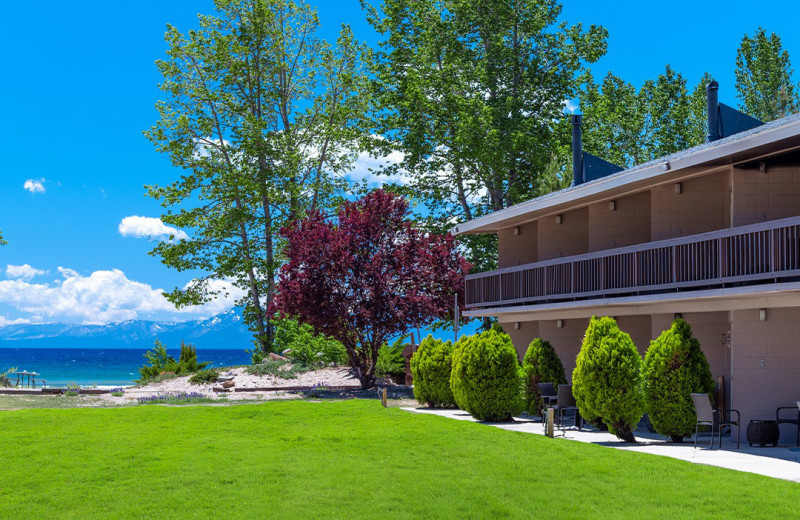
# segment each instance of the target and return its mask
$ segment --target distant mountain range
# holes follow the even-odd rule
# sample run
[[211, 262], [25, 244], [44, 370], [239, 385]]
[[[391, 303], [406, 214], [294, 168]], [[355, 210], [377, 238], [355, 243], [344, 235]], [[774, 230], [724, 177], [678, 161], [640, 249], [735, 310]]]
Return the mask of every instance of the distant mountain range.
[[151, 348], [156, 338], [171, 349], [179, 347], [181, 340], [193, 344], [200, 349], [217, 349], [224, 348], [241, 349], [252, 348], [252, 334], [242, 320], [238, 311], [232, 310], [208, 319], [175, 323], [134, 320], [103, 325], [51, 324], [22, 324], [0, 327], [0, 348]]

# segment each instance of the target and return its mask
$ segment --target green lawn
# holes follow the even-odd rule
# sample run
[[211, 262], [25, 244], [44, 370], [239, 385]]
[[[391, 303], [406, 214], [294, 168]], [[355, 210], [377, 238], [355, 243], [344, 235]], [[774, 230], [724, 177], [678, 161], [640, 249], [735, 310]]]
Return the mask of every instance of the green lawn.
[[112, 409], [36, 409], [0, 412], [0, 514], [43, 518], [376, 518], [669, 518], [791, 518], [797, 516], [800, 486], [793, 483], [670, 459], [508, 431], [467, 422], [382, 408], [378, 401], [313, 402], [272, 402], [255, 405], [218, 406], [142, 406]]

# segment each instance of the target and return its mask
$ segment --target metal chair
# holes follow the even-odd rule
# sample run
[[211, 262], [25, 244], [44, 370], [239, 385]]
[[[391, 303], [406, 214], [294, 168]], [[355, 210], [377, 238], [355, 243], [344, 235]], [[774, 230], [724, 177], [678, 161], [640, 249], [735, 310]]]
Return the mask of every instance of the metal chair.
[[[740, 446], [740, 415], [739, 411], [734, 409], [728, 410], [729, 418], [725, 421], [725, 414], [713, 408], [709, 395], [704, 393], [692, 393], [691, 396], [696, 413], [697, 418], [695, 436], [695, 448], [697, 448], [697, 441], [699, 429], [699, 425], [707, 425], [711, 426], [711, 448], [713, 451], [714, 441], [714, 427], [717, 426], [717, 434], [719, 438], [719, 446], [721, 449], [721, 434], [722, 426], [737, 426], [737, 450]], [[735, 412], [737, 416], [736, 422], [730, 419], [730, 412]]]
[[784, 416], [782, 419], [781, 414], [781, 410], [795, 410], [795, 407], [792, 406], [788, 407], [780, 407], [776, 409], [776, 421], [778, 425], [783, 424], [792, 424], [797, 425], [797, 446], [800, 447], [800, 401], [797, 401], [797, 414], [796, 418], [791, 418]]
[[541, 412], [542, 422], [544, 422], [547, 408], [557, 403], [557, 392], [553, 383], [538, 383], [537, 385], [539, 389], [542, 401], [542, 408]]
[[575, 398], [572, 392], [572, 385], [559, 385], [558, 388], [557, 399], [555, 408], [557, 416], [557, 424], [562, 428], [564, 413], [571, 411], [574, 413], [574, 425], [579, 429], [581, 428], [580, 421], [581, 420]]

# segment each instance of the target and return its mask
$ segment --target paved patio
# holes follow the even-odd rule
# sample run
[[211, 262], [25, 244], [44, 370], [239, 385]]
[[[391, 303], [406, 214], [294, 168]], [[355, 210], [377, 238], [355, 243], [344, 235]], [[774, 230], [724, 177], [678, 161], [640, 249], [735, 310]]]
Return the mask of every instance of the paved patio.
[[[683, 444], [673, 444], [657, 434], [639, 431], [634, 433], [640, 442], [636, 444], [625, 443], [609, 433], [590, 430], [581, 430], [571, 427], [563, 429], [556, 429], [556, 437], [580, 442], [591, 443], [620, 449], [670, 457], [694, 463], [722, 467], [734, 470], [753, 473], [800, 483], [800, 451], [793, 446], [781, 445], [775, 448], [769, 447], [750, 447], [744, 437], [744, 431], [740, 450], [736, 448], [736, 441], [723, 437], [723, 449], [708, 450], [710, 436], [700, 436], [701, 445], [695, 450], [693, 440]], [[525, 418], [516, 418], [514, 423], [483, 423], [507, 430], [544, 435], [543, 423]], [[405, 407], [401, 409], [411, 412], [436, 415], [453, 419], [477, 422], [471, 415], [461, 410]]]

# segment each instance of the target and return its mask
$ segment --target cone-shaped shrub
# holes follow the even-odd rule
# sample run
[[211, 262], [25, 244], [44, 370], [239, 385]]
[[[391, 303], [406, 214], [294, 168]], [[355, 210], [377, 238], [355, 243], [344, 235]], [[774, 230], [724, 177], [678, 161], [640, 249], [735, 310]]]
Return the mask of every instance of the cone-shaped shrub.
[[632, 431], [644, 412], [645, 406], [642, 388], [642, 359], [629, 335], [619, 329], [615, 320], [608, 317], [599, 318], [593, 316], [587, 329], [581, 349], [576, 360], [576, 367], [573, 373], [573, 390], [581, 415], [590, 421], [599, 419], [606, 424], [611, 432], [627, 442], [636, 442]]
[[698, 340], [693, 337], [691, 328], [686, 321], [679, 319], [674, 321], [670, 329], [665, 331], [651, 343], [645, 357], [643, 373], [644, 391], [648, 414], [655, 430], [663, 435], [668, 436], [675, 442], [679, 442], [693, 433], [696, 422], [696, 416], [690, 393], [711, 393], [714, 388], [714, 383], [707, 359], [702, 351]]
[[540, 338], [535, 338], [530, 344], [523, 360], [525, 403], [527, 411], [532, 414], [539, 414], [542, 409], [542, 402], [541, 395], [538, 385], [540, 383], [566, 384], [566, 379], [563, 364], [551, 344]]
[[450, 378], [452, 367], [453, 344], [449, 341], [445, 342], [435, 339], [430, 335], [422, 341], [417, 351], [412, 357], [410, 363], [414, 384], [414, 396], [420, 404], [426, 404], [431, 407], [455, 407], [456, 405], [450, 386]]
[[520, 390], [520, 369], [516, 352], [508, 334], [490, 331], [460, 340], [456, 345], [450, 382], [453, 395], [458, 406], [480, 421], [503, 421], [510, 420], [512, 415], [521, 411], [523, 405]]

